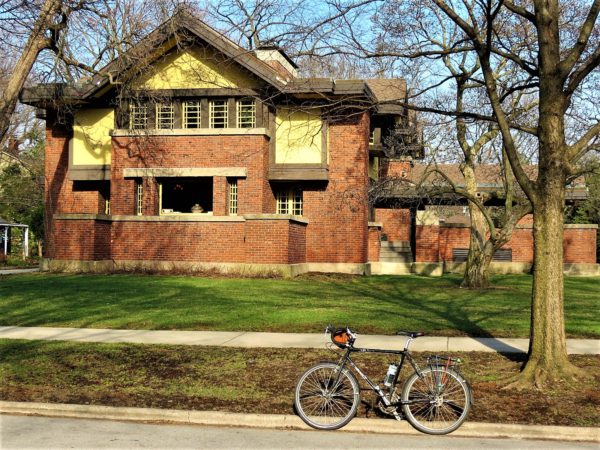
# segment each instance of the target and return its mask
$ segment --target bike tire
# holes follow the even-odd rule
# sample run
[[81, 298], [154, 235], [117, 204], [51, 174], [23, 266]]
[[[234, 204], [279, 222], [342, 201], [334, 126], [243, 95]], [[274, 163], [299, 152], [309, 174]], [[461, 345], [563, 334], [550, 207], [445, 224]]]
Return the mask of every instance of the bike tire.
[[455, 430], [466, 420], [471, 404], [471, 393], [469, 385], [463, 377], [454, 370], [443, 367], [429, 367], [422, 370], [420, 374], [414, 373], [406, 382], [401, 393], [402, 406], [405, 417], [414, 428], [427, 434], [438, 435], [448, 434]]
[[296, 385], [294, 405], [299, 416], [305, 423], [314, 428], [322, 430], [334, 430], [345, 426], [356, 414], [360, 401], [360, 390], [358, 382], [353, 374], [346, 368], [341, 369], [337, 363], [331, 362], [322, 362], [308, 369], [299, 379]]

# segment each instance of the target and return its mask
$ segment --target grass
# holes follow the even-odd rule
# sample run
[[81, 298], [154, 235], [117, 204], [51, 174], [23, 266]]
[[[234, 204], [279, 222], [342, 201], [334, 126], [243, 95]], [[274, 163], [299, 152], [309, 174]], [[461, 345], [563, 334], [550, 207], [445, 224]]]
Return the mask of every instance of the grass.
[[[43, 326], [135, 329], [223, 330], [254, 331], [321, 332], [326, 324], [349, 325], [360, 332], [390, 334], [399, 329], [419, 329], [434, 335], [458, 335], [508, 337], [527, 337], [529, 332], [531, 276], [525, 275], [498, 276], [493, 278], [494, 287], [486, 290], [466, 290], [459, 287], [460, 277], [425, 278], [414, 276], [386, 276], [374, 277], [307, 275], [293, 279], [244, 279], [176, 276], [28, 274], [0, 277], [0, 326]], [[565, 302], [566, 330], [569, 337], [600, 337], [600, 278], [567, 278], [565, 282]]]
[[[336, 355], [327, 350], [269, 349], [163, 346], [0, 340], [0, 400], [23, 401], [226, 411], [250, 413], [292, 414], [293, 392], [296, 380], [303, 371], [322, 359], [336, 359]], [[596, 426], [600, 411], [600, 359], [595, 356], [573, 356], [572, 361], [594, 375], [593, 379], [577, 384], [559, 384], [543, 392], [505, 390], [507, 377], [517, 374], [522, 361], [514, 356], [508, 357], [493, 353], [472, 353], [456, 354], [464, 360], [462, 372], [472, 385], [475, 401], [469, 417], [470, 421], [554, 425]], [[374, 381], [381, 382], [390, 361], [388, 356], [357, 355], [355, 359]], [[363, 404], [358, 412], [360, 417], [373, 417], [378, 414], [373, 408], [374, 396], [364, 389], [361, 393]]]

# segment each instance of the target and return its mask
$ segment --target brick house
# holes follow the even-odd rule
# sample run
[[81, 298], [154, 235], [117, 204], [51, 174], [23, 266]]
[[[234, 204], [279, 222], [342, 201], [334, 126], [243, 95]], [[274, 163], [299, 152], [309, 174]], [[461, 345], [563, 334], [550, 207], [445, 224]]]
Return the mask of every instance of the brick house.
[[[176, 269], [195, 270], [213, 268], [223, 271], [294, 274], [309, 271], [369, 273], [380, 259], [382, 224], [375, 221], [368, 200], [368, 186], [387, 164], [386, 152], [393, 144], [409, 160], [423, 157], [413, 114], [391, 101], [406, 98], [406, 86], [403, 80], [338, 80], [298, 77], [296, 64], [276, 46], [249, 51], [241, 48], [199, 20], [182, 11], [92, 78], [74, 85], [52, 84], [23, 89], [20, 101], [38, 107], [39, 117], [46, 118], [46, 267], [67, 270]], [[427, 273], [431, 264], [441, 262], [439, 254], [423, 257], [418, 243], [413, 243], [411, 251]], [[439, 225], [429, 224], [420, 231], [423, 240], [428, 232], [439, 247]]]
[[279, 48], [269, 47], [247, 52], [199, 20], [182, 11], [145, 38], [140, 44], [94, 77], [74, 85], [41, 85], [22, 90], [21, 102], [36, 106], [40, 117], [46, 118], [46, 153], [47, 263], [52, 269], [97, 270], [140, 268], [217, 268], [221, 270], [295, 273], [312, 270], [364, 273], [369, 251], [369, 209], [366, 201], [369, 177], [377, 176], [378, 157], [375, 151], [389, 127], [409, 126], [409, 116], [403, 108], [391, 106], [378, 110], [377, 92], [394, 90], [398, 96], [406, 90], [402, 80], [342, 80], [298, 78], [296, 65]]

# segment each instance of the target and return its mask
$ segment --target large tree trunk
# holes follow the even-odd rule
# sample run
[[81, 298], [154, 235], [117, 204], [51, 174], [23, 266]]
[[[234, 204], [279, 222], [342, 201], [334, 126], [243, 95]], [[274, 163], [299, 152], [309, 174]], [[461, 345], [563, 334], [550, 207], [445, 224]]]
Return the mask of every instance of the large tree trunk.
[[563, 264], [563, 220], [564, 184], [559, 181], [545, 188], [534, 208], [534, 271], [532, 296], [530, 341], [528, 360], [521, 375], [526, 384], [532, 383], [539, 388], [547, 382], [571, 377], [579, 371], [568, 360], [566, 346], [564, 315]]
[[0, 94], [0, 142], [5, 136], [9, 127], [11, 117], [15, 110], [19, 94], [40, 52], [44, 49], [50, 47], [50, 41], [46, 34], [53, 23], [55, 17], [61, 10], [62, 4], [62, 0], [46, 0], [43, 5], [23, 50], [11, 74], [6, 87]]

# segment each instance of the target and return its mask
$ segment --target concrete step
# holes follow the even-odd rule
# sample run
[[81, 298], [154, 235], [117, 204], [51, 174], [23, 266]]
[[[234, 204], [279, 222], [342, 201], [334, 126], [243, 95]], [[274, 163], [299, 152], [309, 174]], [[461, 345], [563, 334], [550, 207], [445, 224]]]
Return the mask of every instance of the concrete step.
[[390, 256], [380, 255], [379, 261], [382, 262], [409, 263], [413, 262], [412, 254], [401, 254], [403, 255]]
[[401, 250], [405, 250], [410, 251], [411, 247], [409, 241], [381, 241], [381, 249]]

